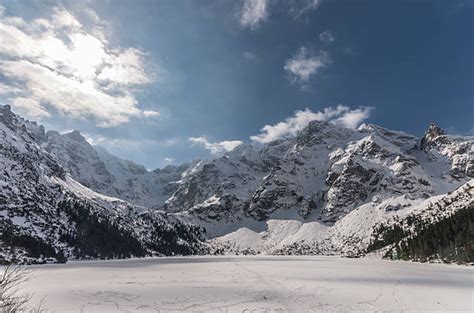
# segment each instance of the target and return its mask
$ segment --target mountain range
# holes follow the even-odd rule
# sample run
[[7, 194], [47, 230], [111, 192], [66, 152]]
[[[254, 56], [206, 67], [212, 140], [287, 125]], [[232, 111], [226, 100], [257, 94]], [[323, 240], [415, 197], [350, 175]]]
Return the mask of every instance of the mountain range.
[[242, 144], [224, 155], [208, 160], [197, 160], [177, 166], [173, 165], [151, 171], [137, 163], [114, 156], [101, 147], [90, 144], [79, 131], [60, 134], [16, 115], [7, 104], [0, 107], [0, 262], [31, 263], [60, 262], [72, 259], [137, 257], [155, 255], [220, 254], [333, 254], [349, 256], [369, 255], [397, 259], [474, 262], [474, 137], [449, 135], [432, 123], [422, 138], [366, 123], [355, 130], [328, 122], [314, 120], [295, 136], [279, 139], [262, 146]]

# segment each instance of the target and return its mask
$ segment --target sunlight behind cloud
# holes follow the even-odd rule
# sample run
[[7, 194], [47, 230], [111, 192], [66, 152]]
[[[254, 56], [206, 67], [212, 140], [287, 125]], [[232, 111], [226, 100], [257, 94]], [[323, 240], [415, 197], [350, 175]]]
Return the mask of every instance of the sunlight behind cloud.
[[145, 53], [135, 48], [123, 48], [111, 46], [108, 42], [106, 34], [92, 24], [90, 28], [94, 31], [86, 31], [85, 27], [71, 12], [56, 8], [49, 19], [35, 19], [27, 21], [19, 17], [0, 15], [0, 71], [8, 79], [8, 83], [2, 83], [1, 93], [6, 94], [13, 107], [31, 118], [42, 118], [49, 117], [53, 111], [72, 118], [92, 118], [97, 120], [97, 126], [108, 127], [128, 122], [131, 117], [143, 117], [158, 116], [158, 112], [140, 109], [134, 94], [137, 87], [152, 83], [155, 76], [145, 68]]

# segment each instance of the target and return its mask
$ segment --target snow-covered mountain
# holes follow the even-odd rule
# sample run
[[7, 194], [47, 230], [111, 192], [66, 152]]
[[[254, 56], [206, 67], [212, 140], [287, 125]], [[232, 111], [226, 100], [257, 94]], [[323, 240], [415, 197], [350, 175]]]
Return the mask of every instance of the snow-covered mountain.
[[200, 228], [190, 224], [183, 224], [174, 216], [158, 211], [150, 211], [121, 200], [99, 194], [80, 184], [56, 161], [57, 157], [50, 154], [39, 144], [47, 138], [43, 128], [35, 123], [27, 121], [12, 113], [9, 106], [0, 106], [0, 263], [9, 262], [27, 263], [31, 262], [62, 261], [68, 258], [103, 258], [153, 255], [190, 254], [199, 253], [202, 249]]
[[[0, 123], [4, 129], [0, 143], [3, 156], [1, 166], [5, 168], [2, 187], [5, 200], [0, 208], [4, 220], [19, 226], [23, 220], [17, 218], [20, 204], [10, 205], [15, 197], [28, 202], [20, 191], [31, 189], [32, 202], [40, 207], [47, 206], [53, 221], [64, 221], [56, 215], [71, 214], [66, 204], [71, 199], [85, 203], [88, 210], [130, 227], [128, 232], [150, 251], [160, 251], [151, 247], [150, 226], [153, 232], [164, 227], [175, 233], [172, 243], [181, 242], [187, 247], [186, 254], [203, 250], [199, 240], [200, 230], [204, 228], [209, 250], [214, 253], [331, 254], [360, 255], [377, 251], [388, 257], [404, 255], [410, 258], [436, 258], [442, 252], [453, 260], [453, 247], [464, 241], [457, 236], [464, 232], [465, 224], [437, 249], [419, 252], [415, 246], [427, 241], [426, 234], [438, 228], [442, 229], [466, 216], [469, 221], [473, 216], [474, 138], [449, 135], [433, 124], [422, 138], [372, 125], [363, 125], [356, 129], [350, 129], [327, 122], [313, 121], [296, 136], [274, 141], [262, 147], [243, 144], [222, 156], [211, 160], [199, 160], [179, 166], [168, 166], [161, 170], [149, 171], [142, 166], [112, 155], [100, 147], [90, 145], [78, 131], [60, 134], [24, 120], [13, 114], [5, 105]], [[49, 238], [60, 238], [72, 224], [63, 223], [63, 227], [55, 227]], [[20, 180], [16, 168], [36, 178]], [[49, 231], [48, 221], [42, 224], [41, 232]], [[391, 231], [395, 224], [401, 225], [394, 236]]]
[[400, 132], [392, 131], [373, 125], [363, 125], [355, 130], [345, 128], [326, 122], [313, 121], [294, 138], [272, 142], [260, 150], [250, 146], [241, 146], [220, 158], [199, 163], [182, 181], [176, 192], [164, 205], [165, 210], [190, 212], [205, 220], [216, 220], [221, 215], [242, 217], [246, 216], [261, 221], [277, 217], [290, 217], [306, 220], [319, 220], [329, 225], [339, 220], [356, 208], [366, 203], [380, 203], [385, 199], [403, 195], [411, 199], [423, 199], [454, 190], [474, 177], [474, 138], [453, 136], [441, 134], [433, 136], [437, 128], [432, 125], [423, 139]]
[[144, 166], [131, 161], [122, 159], [109, 153], [103, 147], [90, 145], [78, 130], [67, 133], [61, 134], [55, 131], [48, 131], [44, 137], [39, 143], [46, 151], [50, 152], [75, 180], [97, 192], [106, 195], [122, 199], [137, 205], [149, 207], [163, 204], [175, 191], [175, 186], [174, 182], [180, 179], [182, 173], [189, 167], [188, 163], [178, 166], [170, 165], [162, 169], [157, 169], [149, 172]]
[[[362, 125], [356, 131], [325, 122], [312, 122], [294, 138], [276, 141], [253, 153], [251, 160], [247, 155], [240, 155], [238, 149], [220, 158], [212, 160], [196, 169], [163, 208], [175, 211], [183, 210], [199, 219], [208, 232], [212, 249], [217, 253], [257, 253], [288, 254], [295, 253], [360, 255], [374, 250], [378, 229], [379, 225], [395, 219], [397, 215], [410, 215], [412, 220], [416, 218], [424, 221], [423, 213], [443, 196], [458, 210], [466, 210], [471, 222], [474, 208], [473, 174], [474, 158], [474, 138], [447, 135], [435, 125], [430, 126], [424, 137], [420, 138], [401, 132], [393, 131], [374, 125]], [[412, 236], [429, 226], [436, 228], [440, 220], [417, 223], [417, 229], [403, 228], [403, 235]], [[455, 223], [451, 216], [442, 213], [449, 208], [439, 204], [434, 214], [442, 214], [444, 224]], [[386, 247], [393, 245], [403, 238], [400, 234], [395, 242], [383, 241]], [[457, 232], [466, 233], [466, 225], [453, 227]], [[425, 258], [435, 257], [437, 252], [431, 251], [432, 257], [425, 252]], [[248, 179], [236, 179], [240, 173]], [[451, 192], [462, 195], [453, 198]]]
[[325, 224], [317, 220], [304, 220], [292, 218], [272, 218], [261, 224], [247, 222], [240, 227], [223, 235], [209, 240], [211, 252], [217, 254], [270, 254], [285, 255], [292, 254], [315, 255], [319, 254], [330, 255], [361, 256], [374, 253], [380, 257], [426, 261], [433, 260], [472, 262], [474, 258], [474, 250], [471, 243], [474, 232], [474, 180], [470, 180], [452, 192], [423, 199], [412, 200], [405, 196], [392, 197], [380, 202], [369, 202], [358, 207], [332, 225]]

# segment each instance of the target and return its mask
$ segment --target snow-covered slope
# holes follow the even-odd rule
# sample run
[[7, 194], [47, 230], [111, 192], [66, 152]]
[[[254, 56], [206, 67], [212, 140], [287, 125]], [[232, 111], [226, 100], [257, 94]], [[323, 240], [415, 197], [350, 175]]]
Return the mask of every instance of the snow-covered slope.
[[[331, 254], [358, 255], [384, 248], [387, 256], [406, 252], [406, 248], [426, 241], [427, 233], [436, 227], [444, 229], [445, 225], [457, 221], [464, 211], [447, 220], [426, 219], [422, 213], [427, 204], [445, 198], [456, 205], [440, 204], [436, 212], [440, 214], [452, 207], [473, 211], [471, 187], [474, 176], [474, 138], [449, 135], [433, 124], [422, 138], [372, 125], [363, 125], [356, 130], [325, 122], [314, 121], [294, 137], [277, 140], [261, 147], [243, 144], [222, 156], [211, 160], [199, 160], [180, 166], [170, 166], [151, 172], [136, 163], [118, 158], [99, 147], [90, 145], [78, 131], [60, 134], [24, 120], [13, 114], [7, 106], [1, 109], [1, 163], [2, 168], [0, 207], [4, 230], [11, 226], [49, 240], [54, 248], [65, 252], [67, 256], [83, 255], [75, 250], [67, 229], [106, 219], [106, 224], [120, 225], [118, 233], [130, 236], [129, 248], [136, 245], [135, 238], [144, 250], [191, 253], [200, 250], [198, 225], [206, 230], [206, 237], [214, 253]], [[418, 231], [412, 232], [405, 228], [391, 241], [385, 237], [385, 223], [394, 219], [401, 224], [405, 223], [403, 216], [409, 213], [409, 220], [420, 219]], [[72, 216], [75, 206], [82, 212], [92, 212], [92, 221], [86, 216]], [[451, 199], [451, 195], [459, 192], [467, 194]], [[437, 252], [422, 250], [426, 257]], [[451, 251], [449, 247], [442, 246], [443, 251]], [[157, 231], [164, 228], [168, 233]]]
[[[405, 196], [391, 197], [379, 203], [370, 202], [360, 206], [331, 226], [318, 221], [309, 221], [293, 219], [269, 219], [259, 225], [250, 223], [224, 235], [210, 240], [211, 251], [216, 254], [296, 254], [311, 255], [318, 254], [333, 255], [360, 256], [373, 251], [380, 250], [379, 255], [394, 258], [404, 258], [399, 252], [407, 249], [406, 242], [420, 234], [440, 228], [440, 223], [446, 223], [444, 227], [450, 229], [451, 233], [444, 238], [444, 233], [438, 239], [436, 234], [431, 234], [428, 239], [438, 242], [446, 241], [453, 245], [453, 249], [441, 255], [435, 246], [428, 255], [421, 256], [422, 251], [417, 254], [405, 256], [405, 258], [422, 260], [444, 258], [448, 261], [472, 262], [474, 250], [469, 246], [474, 230], [472, 226], [474, 211], [474, 178], [458, 188], [453, 192], [424, 199], [410, 199]], [[458, 214], [463, 223], [451, 219]], [[447, 245], [439, 248], [447, 249], [452, 248]], [[462, 237], [454, 240], [450, 237]]]
[[249, 199], [261, 183], [265, 175], [269, 172], [270, 162], [262, 152], [250, 145], [240, 145], [224, 156], [213, 160], [199, 162], [192, 168], [184, 173], [177, 190], [170, 199], [166, 200], [163, 210], [172, 212], [191, 211], [194, 216], [199, 216], [206, 219], [232, 222], [234, 215], [241, 217], [248, 204]]
[[[227, 189], [216, 179], [212, 181], [212, 189], [204, 189], [201, 194], [208, 192], [208, 198], [192, 207], [182, 207], [186, 212], [196, 217], [207, 230], [211, 245], [216, 253], [263, 253], [282, 254], [295, 253], [359, 255], [366, 252], [378, 222], [383, 223], [392, 213], [409, 211], [420, 203], [426, 203], [468, 184], [473, 177], [474, 141], [473, 137], [462, 137], [446, 135], [435, 126], [431, 126], [422, 139], [401, 132], [388, 130], [375, 125], [363, 125], [357, 130], [346, 129], [326, 122], [313, 122], [296, 137], [272, 143], [258, 151], [259, 159], [267, 161], [257, 167], [260, 174], [248, 184], [241, 180], [238, 190]], [[221, 165], [229, 156], [213, 160], [213, 177], [224, 177]], [[193, 185], [204, 186], [199, 179], [202, 172], [198, 170], [193, 177]], [[466, 199], [457, 199], [460, 206], [472, 209]], [[258, 183], [254, 193], [237, 193], [254, 187]], [[239, 168], [241, 162], [237, 159], [233, 166]], [[241, 197], [251, 194], [249, 198]]]
[[181, 223], [178, 219], [163, 212], [151, 211], [130, 204], [124, 201], [99, 194], [78, 183], [57, 163], [55, 158], [38, 144], [38, 139], [45, 139], [44, 128], [23, 119], [12, 113], [9, 106], [0, 106], [0, 263], [13, 261], [18, 263], [54, 261], [62, 261], [68, 258], [104, 258], [151, 255], [156, 254], [184, 254], [197, 253], [202, 249], [200, 241], [201, 231], [198, 227]]
[[[121, 159], [112, 155], [100, 147], [90, 145], [78, 131], [62, 134], [50, 130], [45, 136], [37, 136], [43, 147], [50, 152], [74, 179], [97, 192], [122, 199], [138, 205], [160, 209], [169, 212], [185, 212], [207, 224], [220, 224], [212, 228], [227, 229], [222, 223], [240, 224], [242, 219], [248, 217], [261, 222], [271, 218], [293, 218], [307, 220], [319, 220], [327, 224], [334, 223], [361, 205], [368, 203], [377, 203], [391, 197], [404, 195], [412, 199], [426, 198], [453, 190], [474, 176], [474, 157], [473, 138], [450, 136], [434, 125], [430, 126], [425, 136], [420, 138], [397, 131], [393, 131], [374, 125], [363, 125], [355, 130], [325, 122], [313, 121], [295, 137], [272, 142], [262, 148], [243, 144], [221, 157], [211, 160], [199, 160], [180, 166], [170, 166], [152, 171], [131, 161]], [[221, 231], [214, 232], [211, 228], [210, 235], [225, 234]]]
[[208, 222], [238, 220], [245, 216], [260, 221], [276, 218], [319, 220], [329, 225], [339, 220], [356, 208], [367, 203], [379, 203], [389, 198], [403, 195], [411, 199], [423, 199], [454, 190], [474, 176], [472, 171], [474, 159], [474, 141], [472, 137], [457, 137], [441, 134], [434, 137], [430, 129], [424, 139], [373, 125], [364, 125], [355, 131], [325, 122], [311, 122], [297, 137], [273, 142], [258, 151], [249, 146], [242, 146], [220, 158], [199, 164], [180, 183], [178, 190], [167, 202], [163, 208], [174, 212], [185, 211]]
[[181, 174], [189, 167], [188, 163], [178, 166], [170, 165], [162, 169], [149, 171], [142, 165], [137, 164], [131, 161], [122, 159], [109, 153], [103, 147], [90, 145], [78, 130], [62, 134], [55, 131], [48, 131], [44, 139], [38, 142], [55, 157], [59, 164], [67, 170], [75, 180], [97, 192], [122, 199], [134, 204], [148, 207], [161, 205], [175, 192], [176, 186], [174, 182], [181, 179]]

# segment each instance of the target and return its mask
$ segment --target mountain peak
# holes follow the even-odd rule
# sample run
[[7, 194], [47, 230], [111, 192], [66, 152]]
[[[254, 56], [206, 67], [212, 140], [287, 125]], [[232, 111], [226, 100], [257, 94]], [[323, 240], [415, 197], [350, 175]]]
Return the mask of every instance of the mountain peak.
[[7, 104], [5, 105], [0, 105], [0, 123], [2, 123], [7, 127], [11, 129], [22, 129], [20, 130], [27, 133], [38, 142], [44, 141], [45, 137], [45, 130], [43, 126], [37, 124], [37, 122], [27, 120], [11, 111], [11, 106]]
[[325, 127], [331, 126], [335, 125], [327, 121], [312, 120], [314, 121], [310, 121], [306, 127], [304, 128], [308, 131], [317, 131]]
[[4, 104], [6, 105], [0, 105], [0, 110], [3, 111], [11, 111], [11, 106], [8, 104]]
[[12, 111], [11, 110], [11, 106], [7, 104], [5, 105], [0, 105], [0, 116], [3, 116], [1, 117], [0, 118], [0, 122], [2, 122], [7, 125], [11, 124], [12, 123], [13, 115], [14, 115]]
[[427, 131], [426, 130], [425, 136], [429, 135], [430, 136], [434, 138], [445, 134], [444, 130], [438, 126], [434, 123], [430, 123], [430, 124]]
[[445, 131], [434, 123], [430, 123], [430, 124], [424, 136], [421, 140], [420, 145], [423, 150], [427, 145], [428, 144], [438, 137], [444, 135]]
[[229, 157], [234, 158], [249, 157], [251, 158], [255, 156], [256, 152], [255, 147], [249, 144], [246, 144], [242, 143], [237, 146], [226, 154]]
[[74, 130], [65, 134], [64, 135], [73, 140], [80, 142], [85, 142], [86, 140], [84, 136], [78, 130]]

